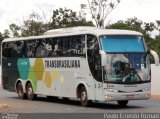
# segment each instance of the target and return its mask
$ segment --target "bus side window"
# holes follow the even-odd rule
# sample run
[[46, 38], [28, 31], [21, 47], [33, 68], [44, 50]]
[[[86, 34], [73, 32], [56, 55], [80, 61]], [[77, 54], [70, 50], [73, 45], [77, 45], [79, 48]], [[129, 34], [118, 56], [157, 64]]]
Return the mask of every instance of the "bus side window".
[[52, 50], [51, 49], [48, 55], [49, 56], [56, 56], [57, 54], [58, 47], [57, 40], [56, 38], [51, 38], [50, 41], [51, 48]]
[[85, 56], [85, 40], [84, 36], [76, 36], [72, 37], [69, 41], [70, 41], [69, 44], [69, 54], [71, 54], [73, 56]]
[[46, 56], [46, 57], [50, 56], [51, 50], [52, 52], [52, 47], [51, 40], [52, 39], [48, 38], [46, 39], [45, 40], [45, 46], [46, 52], [45, 50]]
[[62, 56], [62, 51], [63, 43], [62, 39], [58, 38], [57, 42], [58, 44], [57, 51], [56, 52], [57, 56]]
[[85, 36], [83, 36], [85, 35], [81, 36], [81, 54], [82, 56], [86, 56], [85, 43]]
[[14, 41], [13, 52], [13, 57], [21, 57], [22, 55], [22, 48], [24, 44], [24, 41], [16, 41], [15, 43]]
[[71, 52], [71, 56], [75, 56], [76, 54], [76, 38], [74, 37], [72, 37], [71, 42], [70, 48]]
[[72, 37], [68, 37], [67, 41], [68, 39], [68, 44], [67, 55], [69, 56], [73, 56], [74, 52], [73, 54], [73, 42], [72, 44], [73, 40]]
[[46, 56], [46, 52], [45, 41], [46, 40], [42, 39], [36, 41], [38, 42], [35, 49], [35, 56], [38, 57], [45, 57]]
[[27, 57], [27, 41], [23, 41], [23, 45], [21, 49], [21, 57]]
[[61, 43], [61, 55], [63, 56], [67, 56], [68, 46], [68, 39], [69, 38], [65, 37], [60, 39]]
[[6, 42], [2, 44], [2, 53], [3, 57], [8, 57], [8, 42], [7, 44]]
[[[35, 57], [35, 47], [37, 43], [37, 42], [33, 40], [29, 40], [24, 42], [23, 53], [22, 57], [26, 57], [24, 56], [29, 57]], [[26, 51], [25, 52], [25, 50], [26, 50]]]
[[7, 54], [8, 52], [8, 57], [12, 57], [13, 55], [13, 42], [9, 42], [8, 45], [8, 51]]

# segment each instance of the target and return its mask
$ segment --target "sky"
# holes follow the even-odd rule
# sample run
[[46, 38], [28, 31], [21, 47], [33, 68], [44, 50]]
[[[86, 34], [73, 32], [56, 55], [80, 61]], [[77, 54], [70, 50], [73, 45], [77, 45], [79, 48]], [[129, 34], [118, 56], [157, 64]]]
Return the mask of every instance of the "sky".
[[[0, 32], [2, 32], [3, 34], [4, 29], [8, 29], [9, 28], [9, 24], [14, 23], [18, 24], [22, 24], [23, 20], [27, 18], [33, 11], [41, 15], [39, 16], [44, 16], [43, 13], [44, 13], [47, 20], [48, 21], [50, 20], [52, 13], [52, 11], [56, 9], [61, 7], [63, 8], [65, 7], [73, 10], [79, 12], [80, 10], [80, 4], [85, 3], [87, 3], [87, 0], [0, 0]], [[119, 20], [126, 20], [127, 18], [131, 18], [136, 17], [141, 20], [145, 22], [155, 22], [155, 20], [160, 20], [160, 0], [121, 0], [120, 4], [117, 7], [107, 18], [107, 23], [114, 23]], [[91, 20], [89, 16], [88, 15], [88, 20]]]

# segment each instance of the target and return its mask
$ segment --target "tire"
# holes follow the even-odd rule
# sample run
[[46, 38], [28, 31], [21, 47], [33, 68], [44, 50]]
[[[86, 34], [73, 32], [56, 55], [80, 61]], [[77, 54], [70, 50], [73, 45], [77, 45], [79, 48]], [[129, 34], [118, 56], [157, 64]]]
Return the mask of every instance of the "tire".
[[51, 96], [47, 96], [47, 99], [51, 101], [52, 100], [57, 100], [58, 98], [59, 97]]
[[81, 105], [85, 107], [89, 106], [91, 102], [92, 101], [88, 100], [88, 97], [86, 88], [83, 86], [80, 90], [80, 97]]
[[20, 83], [22, 82], [18, 83], [17, 88], [17, 93], [20, 99], [25, 99], [26, 98], [26, 94], [24, 92], [22, 83]]
[[32, 100], [36, 99], [37, 95], [36, 96], [33, 92], [33, 88], [31, 83], [28, 83], [26, 87], [26, 92], [27, 98], [28, 100]]
[[121, 101], [117, 101], [119, 105], [119, 106], [124, 107], [126, 107], [128, 103], [128, 100], [125, 100]]

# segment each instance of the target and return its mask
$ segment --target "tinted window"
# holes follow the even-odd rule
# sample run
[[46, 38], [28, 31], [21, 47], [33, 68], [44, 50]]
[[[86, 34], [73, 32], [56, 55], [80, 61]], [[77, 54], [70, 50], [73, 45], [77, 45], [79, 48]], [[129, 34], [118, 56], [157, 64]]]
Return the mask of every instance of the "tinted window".
[[7, 57], [8, 44], [9, 43], [3, 43], [2, 46], [2, 53], [3, 57]]
[[23, 49], [23, 52], [24, 56], [29, 57], [34, 57], [35, 55], [35, 49], [37, 42], [36, 41], [28, 40], [30, 41], [25, 41]]
[[70, 39], [72, 40], [69, 40], [69, 49], [68, 54], [71, 56], [85, 56], [86, 52], [85, 54], [85, 37], [83, 36], [75, 36]]
[[45, 40], [36, 40], [36, 44], [34, 45], [36, 45], [35, 50], [35, 57], [45, 57], [46, 55], [46, 49], [45, 44]]
[[49, 54], [46, 56], [85, 56], [85, 40], [84, 36], [74, 36], [72, 37], [68, 37], [54, 38], [48, 39], [46, 42], [47, 45], [46, 45], [46, 49], [48, 49], [47, 47], [49, 47], [49, 49], [48, 52], [50, 52], [45, 54]]
[[42, 39], [23, 41], [17, 41], [13, 42], [3, 43], [2, 48], [3, 46], [3, 56], [8, 57], [45, 57], [65, 56], [85, 56], [86, 52], [85, 47], [85, 36], [69, 36], [69, 37], [51, 38]]
[[12, 57], [13, 55], [13, 42], [8, 42], [10, 43], [3, 43], [2, 48], [3, 51], [2, 52], [3, 56], [6, 57]]
[[24, 44], [24, 42], [22, 41], [15, 41], [17, 42], [13, 42], [13, 57], [21, 57], [22, 55], [22, 48]]

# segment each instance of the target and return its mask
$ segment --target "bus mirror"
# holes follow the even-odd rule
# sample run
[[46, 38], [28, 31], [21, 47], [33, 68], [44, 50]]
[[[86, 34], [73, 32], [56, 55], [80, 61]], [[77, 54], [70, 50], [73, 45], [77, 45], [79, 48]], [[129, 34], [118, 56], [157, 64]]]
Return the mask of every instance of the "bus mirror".
[[106, 58], [106, 53], [104, 51], [100, 50], [99, 53], [101, 56], [101, 62], [102, 66], [106, 66], [107, 56]]
[[153, 50], [150, 50], [150, 54], [154, 57], [155, 65], [158, 66], [159, 66], [159, 57], [157, 53]]

